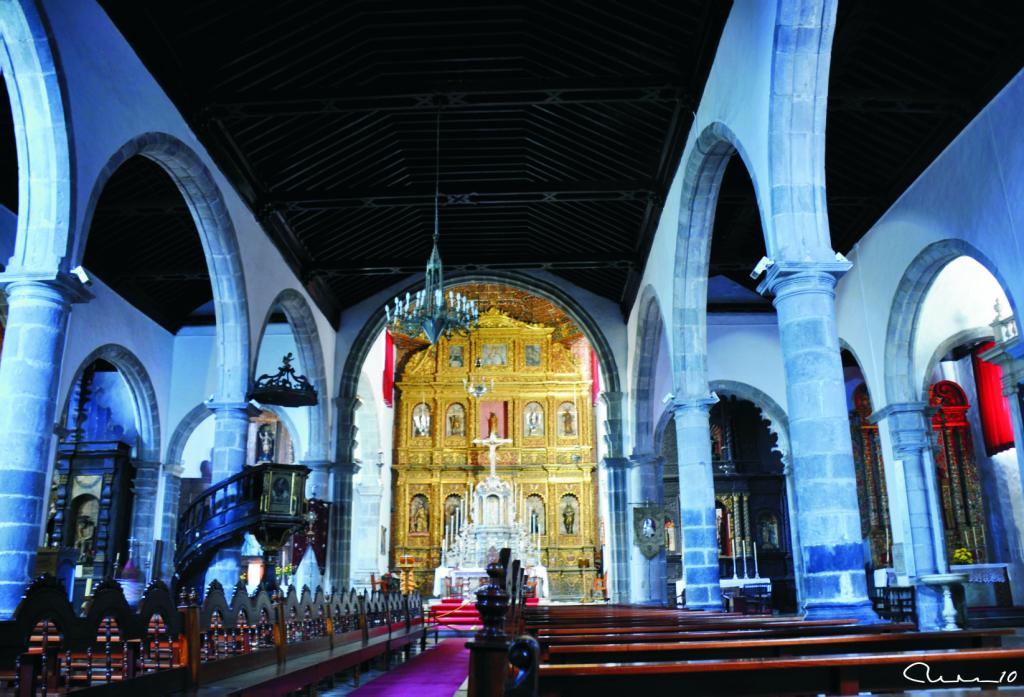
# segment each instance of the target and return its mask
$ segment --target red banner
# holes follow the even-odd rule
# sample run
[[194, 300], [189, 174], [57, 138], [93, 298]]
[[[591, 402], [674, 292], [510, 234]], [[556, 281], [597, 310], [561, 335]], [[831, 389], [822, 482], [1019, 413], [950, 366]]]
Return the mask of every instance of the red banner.
[[394, 373], [394, 345], [392, 335], [385, 329], [385, 353], [383, 375], [383, 395], [384, 403], [389, 407], [393, 407]]
[[600, 382], [599, 363], [596, 354], [592, 348], [590, 351], [590, 368], [592, 383], [592, 403], [595, 407], [598, 403], [600, 391]]
[[308, 502], [309, 510], [314, 513], [315, 518], [310, 528], [293, 534], [293, 552], [292, 563], [297, 569], [308, 548], [312, 548], [319, 571], [323, 575], [326, 569], [326, 557], [328, 537], [329, 515], [329, 502], [311, 498]]
[[1009, 402], [1002, 392], [1002, 368], [985, 360], [979, 355], [994, 347], [994, 343], [990, 341], [977, 347], [973, 352], [972, 359], [978, 399], [978, 404], [986, 451], [989, 456], [1014, 447], [1014, 436]]

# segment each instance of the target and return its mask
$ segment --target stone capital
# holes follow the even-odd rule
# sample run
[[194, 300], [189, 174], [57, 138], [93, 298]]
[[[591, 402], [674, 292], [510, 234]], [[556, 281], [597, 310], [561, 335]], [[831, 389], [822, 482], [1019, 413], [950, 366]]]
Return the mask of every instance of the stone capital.
[[629, 469], [631, 465], [629, 458], [617, 457], [606, 457], [603, 461], [605, 468], [609, 471], [625, 471]]
[[333, 461], [321, 459], [307, 459], [301, 460], [298, 463], [306, 466], [315, 472], [320, 471], [328, 472], [334, 464]]
[[360, 465], [354, 462], [338, 462], [335, 466], [338, 474], [349, 477], [353, 476], [361, 470]]
[[38, 272], [9, 270], [0, 274], [0, 285], [6, 292], [10, 303], [19, 297], [43, 299], [70, 304], [86, 303], [94, 296], [76, 275], [64, 272]]
[[222, 415], [236, 416], [247, 419], [256, 416], [260, 415], [260, 409], [251, 402], [247, 401], [233, 401], [227, 400], [221, 401], [211, 396], [205, 403], [208, 409], [214, 413], [215, 417]]
[[720, 401], [718, 395], [714, 392], [710, 392], [703, 396], [674, 397], [668, 405], [668, 409], [678, 416], [682, 412], [699, 410], [706, 414], [709, 412], [712, 407]]
[[852, 267], [852, 263], [844, 259], [831, 261], [779, 261], [772, 264], [768, 269], [763, 280], [758, 284], [757, 291], [763, 295], [773, 295], [777, 299], [804, 293], [823, 293], [834, 295], [835, 284]]
[[876, 423], [886, 419], [893, 442], [893, 450], [898, 457], [915, 456], [922, 451], [931, 448], [931, 438], [930, 413], [932, 409], [926, 402], [905, 402], [889, 404], [869, 416], [869, 422]]
[[167, 476], [180, 478], [183, 474], [185, 469], [183, 465], [179, 464], [173, 464], [169, 463], [164, 465], [164, 472]]
[[631, 465], [635, 467], [641, 467], [656, 464], [662, 460], [661, 456], [653, 452], [643, 451], [634, 451], [629, 458]]

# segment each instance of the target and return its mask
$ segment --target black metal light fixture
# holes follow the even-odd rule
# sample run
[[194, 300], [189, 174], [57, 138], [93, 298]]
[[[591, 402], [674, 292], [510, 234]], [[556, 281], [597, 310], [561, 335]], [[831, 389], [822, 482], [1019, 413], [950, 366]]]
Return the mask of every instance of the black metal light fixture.
[[318, 402], [318, 395], [316, 390], [305, 376], [295, 374], [295, 369], [291, 364], [294, 355], [290, 352], [283, 357], [283, 364], [275, 375], [264, 374], [259, 377], [250, 393], [248, 398], [264, 404], [288, 407], [315, 406]]

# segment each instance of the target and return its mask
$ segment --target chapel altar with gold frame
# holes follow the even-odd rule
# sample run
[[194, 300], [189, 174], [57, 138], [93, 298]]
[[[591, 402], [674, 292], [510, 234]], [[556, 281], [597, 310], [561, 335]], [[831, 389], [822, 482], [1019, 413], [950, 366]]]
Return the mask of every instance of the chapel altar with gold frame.
[[[488, 524], [490, 515], [507, 516], [508, 530], [525, 536], [521, 550], [537, 559], [522, 559], [546, 567], [552, 597], [579, 599], [593, 581], [596, 528], [596, 476], [593, 411], [589, 364], [569, 347], [552, 339], [552, 327], [522, 322], [491, 308], [480, 315], [479, 328], [468, 335], [444, 339], [411, 355], [397, 381], [392, 565], [401, 559], [422, 591], [431, 593], [434, 569], [454, 560], [470, 568], [480, 564], [478, 549], [464, 559], [449, 559], [458, 547], [458, 533], [471, 523]], [[476, 517], [469, 512], [473, 494], [503, 487], [514, 488], [510, 504], [487, 511], [488, 497], [480, 498]], [[490, 471], [490, 449], [483, 442], [492, 433], [505, 442], [496, 448], [494, 480]], [[474, 398], [466, 384], [486, 384], [487, 393]]]

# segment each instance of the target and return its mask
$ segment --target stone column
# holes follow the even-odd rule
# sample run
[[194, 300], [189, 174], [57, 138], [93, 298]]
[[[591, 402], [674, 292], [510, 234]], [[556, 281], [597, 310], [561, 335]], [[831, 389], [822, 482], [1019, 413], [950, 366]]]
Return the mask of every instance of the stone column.
[[672, 406], [677, 433], [678, 463], [680, 487], [680, 525], [683, 553], [683, 569], [686, 586], [686, 607], [690, 609], [713, 610], [722, 609], [719, 573], [719, 554], [716, 531], [715, 498], [709, 417], [710, 408], [719, 401], [717, 395], [711, 393], [704, 396], [675, 399]]
[[609, 510], [609, 524], [610, 559], [606, 560], [607, 571], [610, 576], [611, 585], [608, 590], [612, 603], [628, 604], [630, 598], [629, 588], [630, 584], [629, 546], [631, 537], [628, 521], [628, 475], [630, 467], [630, 459], [619, 457], [608, 457], [604, 462], [607, 474]]
[[630, 462], [624, 455], [622, 405], [625, 393], [608, 391], [600, 393], [606, 407], [605, 436], [607, 455], [604, 460], [607, 475], [608, 489], [607, 495], [609, 518], [607, 522], [609, 545], [608, 558], [603, 561], [610, 578], [608, 593], [613, 603], [629, 603], [629, 547], [631, 536], [628, 515], [628, 477]]
[[[932, 449], [930, 420], [926, 412], [927, 404], [923, 402], [889, 404], [871, 417], [873, 421], [887, 420], [892, 439], [895, 458], [903, 464], [906, 503], [910, 527], [910, 540], [904, 540], [904, 558], [910, 564], [904, 571], [914, 578], [948, 571], [943, 538], [943, 525], [940, 512]], [[939, 630], [945, 624], [941, 617], [942, 597], [940, 588], [915, 581], [917, 597], [917, 611], [920, 630]], [[899, 493], [892, 487], [888, 487], [890, 498]]]
[[[246, 452], [246, 441], [251, 413], [251, 406], [246, 402], [219, 402], [211, 401], [206, 404], [214, 414], [214, 442], [212, 466], [212, 482], [214, 486], [228, 477], [241, 472], [245, 464]], [[227, 589], [233, 588], [238, 581], [241, 569], [240, 562], [240, 548], [226, 546], [214, 554], [206, 574], [204, 584], [208, 586], [211, 581], [216, 579]]]
[[785, 368], [795, 490], [799, 507], [796, 514], [804, 565], [804, 606], [809, 618], [851, 617], [869, 621], [877, 619], [867, 595], [862, 540], [845, 390], [835, 318], [834, 291], [837, 278], [850, 267], [849, 262], [778, 262], [771, 266], [758, 291], [774, 295]]
[[0, 619], [10, 618], [29, 580], [33, 576], [37, 549], [40, 543], [48, 487], [47, 476], [51, 462], [57, 394], [67, 326], [71, 303], [84, 301], [89, 297], [77, 279], [62, 276], [47, 280], [11, 280], [6, 286], [8, 311], [0, 373], [0, 431], [4, 438], [3, 466], [0, 472], [0, 579]]
[[348, 588], [352, 585], [351, 570], [351, 547], [353, 504], [353, 477], [359, 470], [359, 464], [350, 463], [337, 463], [335, 471], [331, 511], [331, 559], [329, 563], [330, 582], [340, 589]]
[[160, 469], [160, 462], [135, 461], [136, 472], [133, 484], [133, 514], [130, 537], [134, 538], [133, 560], [146, 579], [150, 578], [150, 571], [152, 567], [152, 554], [154, 550], [154, 533], [157, 514], [156, 507], [158, 496]]
[[[651, 560], [645, 557], [636, 543], [632, 515], [627, 515], [627, 538], [629, 542], [630, 574], [630, 602], [634, 604], [657, 605], [664, 605], [667, 588], [666, 554], [664, 550]], [[663, 459], [652, 453], [634, 453], [630, 458], [631, 471], [630, 478], [631, 483], [629, 501], [634, 505], [642, 505], [646, 503], [657, 505], [663, 503]]]
[[174, 557], [176, 546], [181, 484], [181, 476], [185, 470], [181, 464], [166, 464], [164, 468], [164, 503], [162, 533], [164, 544], [163, 557], [161, 562], [160, 577], [168, 581], [173, 578], [174, 570]]

